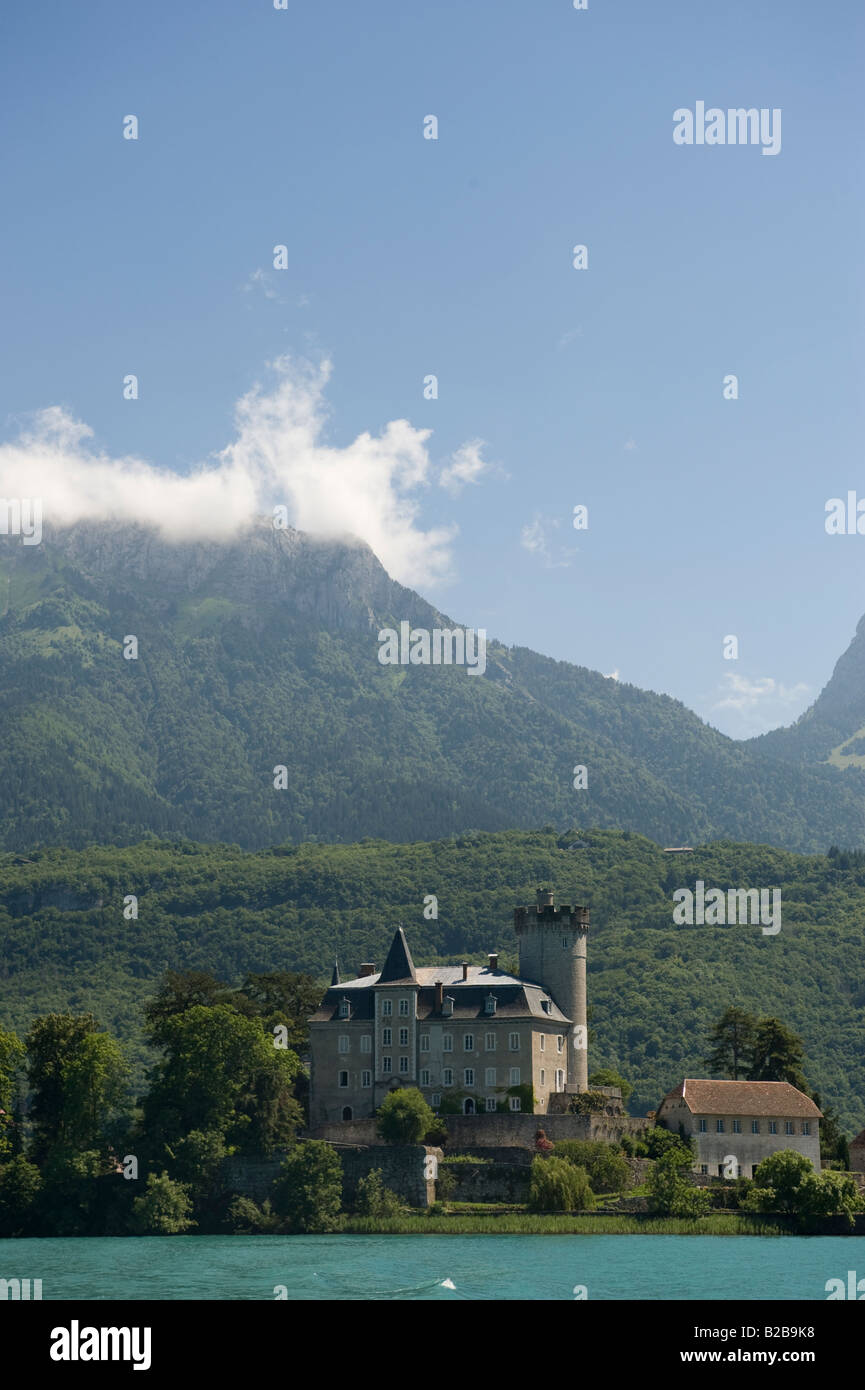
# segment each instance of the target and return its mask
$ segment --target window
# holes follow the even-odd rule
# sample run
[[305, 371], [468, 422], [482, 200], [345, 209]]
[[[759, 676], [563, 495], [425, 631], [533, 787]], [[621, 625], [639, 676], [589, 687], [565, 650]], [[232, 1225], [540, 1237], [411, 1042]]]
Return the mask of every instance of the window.
[[349, 1053], [349, 1035], [340, 1035], [338, 1041], [338, 1051], [341, 1053]]
[[509, 1107], [510, 1111], [515, 1112], [521, 1111], [521, 1097], [509, 1097]]
[[701, 1164], [700, 1169], [701, 1174], [708, 1175], [708, 1164]]
[[486, 997], [485, 1004], [485, 1010], [486, 1014], [491, 1015], [495, 1014], [497, 1005], [496, 997], [491, 994]]
[[383, 1016], [390, 1016], [392, 1013], [392, 1000], [386, 998], [382, 1002], [382, 1009], [381, 1011]]
[[383, 1028], [382, 1033], [382, 1044], [384, 1047], [388, 1047], [392, 1045], [392, 1032], [391, 1028]]
[[366, 1035], [361, 1036], [360, 1043], [360, 1051], [363, 1053], [371, 1053], [371, 1043], [372, 1041], [370, 1036], [365, 1034]]
[[442, 1015], [445, 1017], [452, 1017], [453, 1013], [454, 999], [449, 996], [444, 998], [442, 1006]]
[[348, 998], [343, 998], [340, 1002], [338, 1014], [339, 1018], [346, 1018], [350, 1017], [350, 1004]]
[[562, 1052], [564, 1044], [564, 1040], [563, 1035], [557, 1035], [557, 1050], [560, 1054]]
[[569, 939], [566, 937], [562, 937], [562, 948], [567, 949], [569, 945]]
[[474, 1035], [470, 1033], [466, 1033], [463, 1039], [464, 1047], [464, 1051], [469, 1052], [474, 1052]]
[[493, 1097], [488, 1097], [486, 1100], [486, 1111], [490, 1113], [495, 1112], [497, 1108], [497, 1100]]
[[494, 1087], [496, 1083], [496, 1069], [494, 1068], [486, 1068], [485, 1073], [485, 1085], [488, 1087]]
[[520, 1038], [518, 1032], [513, 1032], [509, 1034], [509, 1050], [514, 1051], [518, 1051], [520, 1046]]
[[556, 1091], [561, 1093], [564, 1089], [564, 1070], [556, 1070]]
[[496, 1034], [493, 1032], [487, 1032], [485, 1035], [485, 1051], [496, 1051]]
[[430, 1103], [433, 1109], [438, 1108], [441, 1104], [441, 1094], [439, 1093], [432, 1094], [430, 1099]]
[[409, 1030], [406, 1028], [400, 1028], [399, 1033], [399, 1045], [407, 1048], [409, 1040]]
[[430, 1035], [427, 1033], [422, 1033], [420, 1039], [420, 1048], [421, 1052], [430, 1052]]
[[802, 1134], [806, 1136], [810, 1135], [810, 1121], [802, 1121]]
[[392, 1070], [392, 1060], [390, 1056], [385, 1056], [382, 1060], [382, 1068], [383, 1074], [390, 1074]]
[[463, 1074], [465, 1086], [474, 1086], [474, 1069], [470, 1068], [466, 1068]]
[[520, 1068], [516, 1067], [512, 1067], [510, 1070], [510, 1086], [520, 1085]]
[[399, 1015], [402, 1017], [409, 1017], [409, 1001], [406, 997], [399, 1000]]
[[724, 1123], [723, 1119], [717, 1119], [716, 1124], [716, 1133], [724, 1133]]
[[699, 1120], [699, 1133], [707, 1133], [707, 1121], [704, 1117]]
[[443, 1071], [443, 1085], [449, 1087], [453, 1085], [453, 1071], [449, 1068], [445, 1068]]
[[546, 1083], [545, 1080], [545, 1070], [541, 1068], [540, 1075], [540, 1081], [539, 1083], [541, 1087], [544, 1087]]
[[540, 1034], [539, 1043], [539, 1049], [542, 1053], [545, 1051], [546, 1035], [544, 1034]]
[[370, 1070], [363, 1070], [361, 1074], [361, 1084], [363, 1088], [367, 1088], [371, 1087], [372, 1081], [372, 1075]]
[[347, 1088], [349, 1084], [349, 1072], [344, 1070], [339, 1072], [339, 1079], [338, 1083], [340, 1088]]
[[409, 1070], [409, 1058], [406, 1056], [400, 1056], [399, 1061], [399, 1072], [402, 1074], [407, 1074]]
[[777, 1122], [773, 1120], [769, 1121], [768, 1131], [770, 1135], [777, 1135]]
[[342, 1115], [342, 1121], [351, 1121], [353, 1117], [352, 1107], [347, 1106], [343, 1108]]
[[453, 1035], [450, 1033], [443, 1033], [442, 1041], [443, 1043], [443, 1051], [446, 1053], [453, 1051]]
[[724, 1170], [725, 1166], [724, 1163], [719, 1163], [718, 1168], [718, 1176], [723, 1178], [724, 1174]]
[[759, 1121], [755, 1119], [751, 1121], [751, 1130], [752, 1134], [759, 1134], [760, 1130]]
[[739, 1119], [734, 1119], [732, 1123], [733, 1133], [737, 1134], [741, 1133], [741, 1123]]
[[421, 1086], [430, 1086], [430, 1071], [427, 1069], [422, 1069], [420, 1073], [420, 1082]]
[[794, 1127], [793, 1122], [789, 1120], [785, 1122], [785, 1134], [789, 1136], [794, 1134]]

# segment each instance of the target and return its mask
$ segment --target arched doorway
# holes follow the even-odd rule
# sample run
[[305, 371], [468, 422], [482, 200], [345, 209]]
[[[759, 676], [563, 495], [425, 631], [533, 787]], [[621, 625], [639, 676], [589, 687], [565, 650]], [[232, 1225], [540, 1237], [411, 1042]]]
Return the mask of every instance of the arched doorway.
[[466, 1098], [464, 1102], [464, 1114], [469, 1115], [475, 1114], [475, 1101], [471, 1098]]
[[353, 1118], [353, 1114], [352, 1107], [348, 1106], [343, 1108], [342, 1115], [342, 1121], [351, 1121]]

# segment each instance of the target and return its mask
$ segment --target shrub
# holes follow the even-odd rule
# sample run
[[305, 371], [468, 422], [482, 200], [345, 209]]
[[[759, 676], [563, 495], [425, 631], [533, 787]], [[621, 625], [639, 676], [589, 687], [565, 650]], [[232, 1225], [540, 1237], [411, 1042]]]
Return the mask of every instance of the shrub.
[[337, 1226], [341, 1205], [342, 1183], [342, 1164], [336, 1151], [324, 1141], [306, 1140], [298, 1143], [286, 1157], [274, 1182], [272, 1206], [284, 1230], [290, 1233], [320, 1233], [334, 1230]]
[[355, 1210], [358, 1215], [383, 1218], [399, 1215], [403, 1205], [396, 1193], [383, 1185], [382, 1169], [373, 1169], [364, 1177], [359, 1180], [355, 1201]]
[[276, 1232], [280, 1222], [273, 1212], [270, 1201], [266, 1200], [260, 1207], [250, 1198], [238, 1195], [229, 1206], [228, 1217], [233, 1231], [238, 1234], [268, 1234]]
[[378, 1112], [378, 1133], [388, 1143], [399, 1145], [419, 1144], [436, 1121], [436, 1117], [419, 1090], [415, 1088], [404, 1088], [392, 1092], [386, 1097]]
[[539, 1156], [532, 1161], [529, 1197], [529, 1208], [538, 1211], [563, 1211], [570, 1212], [586, 1210], [592, 1205], [593, 1198], [587, 1173], [566, 1160], [553, 1156], [546, 1158]]
[[555, 1144], [555, 1156], [563, 1158], [575, 1165], [584, 1168], [588, 1175], [594, 1193], [606, 1192], [617, 1193], [625, 1192], [630, 1183], [630, 1171], [625, 1158], [601, 1141], [590, 1141], [566, 1140]]
[[171, 1179], [165, 1171], [158, 1175], [152, 1173], [148, 1175], [144, 1193], [133, 1200], [132, 1227], [140, 1234], [173, 1235], [182, 1233], [196, 1224], [191, 1218], [192, 1203], [187, 1186]]

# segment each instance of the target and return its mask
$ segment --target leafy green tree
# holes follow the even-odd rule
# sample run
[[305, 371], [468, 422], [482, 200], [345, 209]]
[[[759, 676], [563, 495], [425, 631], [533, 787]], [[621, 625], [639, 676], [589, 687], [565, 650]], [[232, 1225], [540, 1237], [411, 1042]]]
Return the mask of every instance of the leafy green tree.
[[133, 1200], [132, 1226], [139, 1234], [158, 1235], [170, 1235], [181, 1234], [193, 1227], [195, 1223], [191, 1216], [192, 1202], [186, 1186], [171, 1179], [165, 1171], [158, 1175], [151, 1173], [147, 1177], [145, 1192]]
[[658, 1159], [671, 1152], [677, 1156], [677, 1160], [680, 1166], [690, 1166], [694, 1159], [694, 1150], [693, 1141], [665, 1129], [661, 1125], [648, 1129], [645, 1138], [645, 1145], [648, 1156], [653, 1159]]
[[746, 1209], [754, 1211], [770, 1211], [783, 1214], [794, 1214], [799, 1210], [803, 1184], [811, 1177], [815, 1176], [813, 1165], [807, 1157], [793, 1150], [779, 1150], [767, 1156], [758, 1166], [753, 1176], [753, 1185]]
[[268, 1198], [260, 1206], [247, 1196], [239, 1195], [234, 1198], [229, 1207], [228, 1217], [232, 1231], [238, 1234], [273, 1234], [279, 1231], [280, 1223], [272, 1209]]
[[705, 1065], [712, 1071], [733, 1080], [737, 1080], [744, 1075], [751, 1062], [756, 1037], [757, 1021], [754, 1017], [738, 1007], [729, 1006], [712, 1030], [709, 1039], [712, 1049], [705, 1061]]
[[336, 1151], [324, 1141], [306, 1140], [298, 1143], [286, 1157], [274, 1182], [272, 1208], [281, 1221], [283, 1229], [291, 1233], [320, 1233], [334, 1230], [338, 1223], [342, 1198], [342, 1164]]
[[436, 1118], [420, 1091], [415, 1088], [403, 1088], [389, 1093], [379, 1108], [377, 1123], [378, 1134], [388, 1143], [403, 1145], [419, 1144], [434, 1123]]
[[816, 1172], [806, 1157], [790, 1150], [783, 1150], [769, 1156], [760, 1163], [754, 1176], [753, 1186], [743, 1204], [746, 1210], [763, 1213], [769, 1212], [795, 1216], [802, 1226], [812, 1225], [821, 1218], [838, 1215], [845, 1216], [850, 1226], [854, 1224], [856, 1215], [865, 1208], [865, 1204], [853, 1179], [847, 1174], [830, 1171]]
[[751, 1066], [747, 1076], [749, 1080], [786, 1081], [807, 1094], [807, 1084], [801, 1069], [804, 1056], [801, 1040], [779, 1020], [775, 1017], [759, 1021], [756, 1029]]
[[180, 1014], [165, 1016], [160, 1025], [160, 1039], [166, 1055], [154, 1070], [148, 1091], [143, 1100], [143, 1133], [156, 1151], [170, 1148], [192, 1131], [221, 1133], [228, 1144], [235, 1143], [243, 1151], [271, 1152], [278, 1144], [293, 1138], [298, 1109], [291, 1093], [291, 1083], [301, 1065], [295, 1053], [275, 1048], [257, 1019], [246, 1019], [226, 1004], [209, 1007], [197, 1005]]
[[632, 1084], [611, 1068], [596, 1070], [588, 1079], [589, 1087], [598, 1087], [602, 1086], [617, 1087], [621, 1088], [623, 1105], [627, 1106], [628, 1100], [634, 1089]]
[[400, 1213], [403, 1205], [396, 1193], [383, 1185], [382, 1169], [373, 1169], [365, 1176], [359, 1180], [355, 1200], [355, 1210], [357, 1214], [377, 1218], [384, 1218], [396, 1216]]
[[84, 1150], [104, 1148], [109, 1122], [125, 1098], [128, 1070], [118, 1043], [106, 1033], [100, 1032], [92, 1015], [53, 1014], [35, 1020], [27, 1034], [28, 1078], [31, 1090], [32, 1156], [39, 1164], [54, 1148]]
[[103, 1152], [94, 1149], [85, 1150], [69, 1145], [54, 1145], [41, 1164], [43, 1187], [38, 1203], [39, 1217], [43, 1233], [54, 1236], [82, 1236], [100, 1233], [100, 1219], [107, 1194], [106, 1179], [110, 1180], [113, 1163]]
[[693, 1156], [680, 1148], [669, 1147], [654, 1161], [648, 1177], [648, 1208], [656, 1214], [678, 1217], [699, 1217], [709, 1209], [711, 1197], [707, 1189], [698, 1187], [690, 1182], [686, 1176]]
[[14, 1032], [4, 1030], [0, 1025], [0, 1164], [14, 1154], [19, 1141], [19, 1078], [25, 1056], [25, 1046]]
[[248, 973], [245, 977], [236, 996], [237, 1007], [242, 1003], [248, 1006], [253, 1015], [261, 1019], [266, 1033], [272, 1033], [276, 1024], [287, 1028], [287, 1047], [299, 1052], [308, 1045], [309, 1037], [308, 1017], [317, 1010], [322, 996], [322, 987], [307, 974], [284, 971], [275, 971], [267, 974]]
[[566, 1140], [555, 1143], [554, 1157], [564, 1158], [587, 1172], [594, 1193], [620, 1193], [626, 1190], [630, 1182], [630, 1170], [624, 1156], [609, 1145], [599, 1141], [586, 1141]]
[[564, 1159], [553, 1156], [547, 1157], [537, 1156], [532, 1160], [529, 1193], [529, 1207], [536, 1211], [555, 1211], [574, 1212], [590, 1209], [594, 1200], [587, 1172]]
[[0, 1167], [0, 1237], [15, 1237], [35, 1233], [35, 1216], [37, 1204], [42, 1188], [42, 1179], [38, 1168], [19, 1153]]
[[163, 1045], [170, 1040], [170, 1034], [164, 1031], [165, 1025], [176, 1017], [197, 1006], [208, 1007], [229, 1003], [233, 992], [230, 987], [216, 979], [209, 971], [184, 971], [166, 970], [156, 995], [145, 1005], [144, 1014], [148, 1027], [148, 1041], [154, 1045]]

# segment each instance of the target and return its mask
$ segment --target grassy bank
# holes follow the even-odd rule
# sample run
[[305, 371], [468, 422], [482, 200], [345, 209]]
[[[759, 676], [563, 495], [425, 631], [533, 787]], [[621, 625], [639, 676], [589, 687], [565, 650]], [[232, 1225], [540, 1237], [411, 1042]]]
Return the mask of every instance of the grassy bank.
[[774, 1222], [769, 1218], [752, 1218], [745, 1214], [712, 1214], [696, 1219], [645, 1217], [639, 1215], [555, 1214], [535, 1214], [504, 1211], [499, 1213], [464, 1212], [431, 1216], [418, 1212], [387, 1219], [364, 1217], [346, 1217], [341, 1229], [346, 1234], [383, 1234], [406, 1235], [429, 1234], [519, 1234], [523, 1235], [564, 1234], [605, 1235], [609, 1234], [692, 1235], [713, 1235], [724, 1236], [753, 1235], [770, 1236], [790, 1234], [789, 1228], [783, 1221]]

